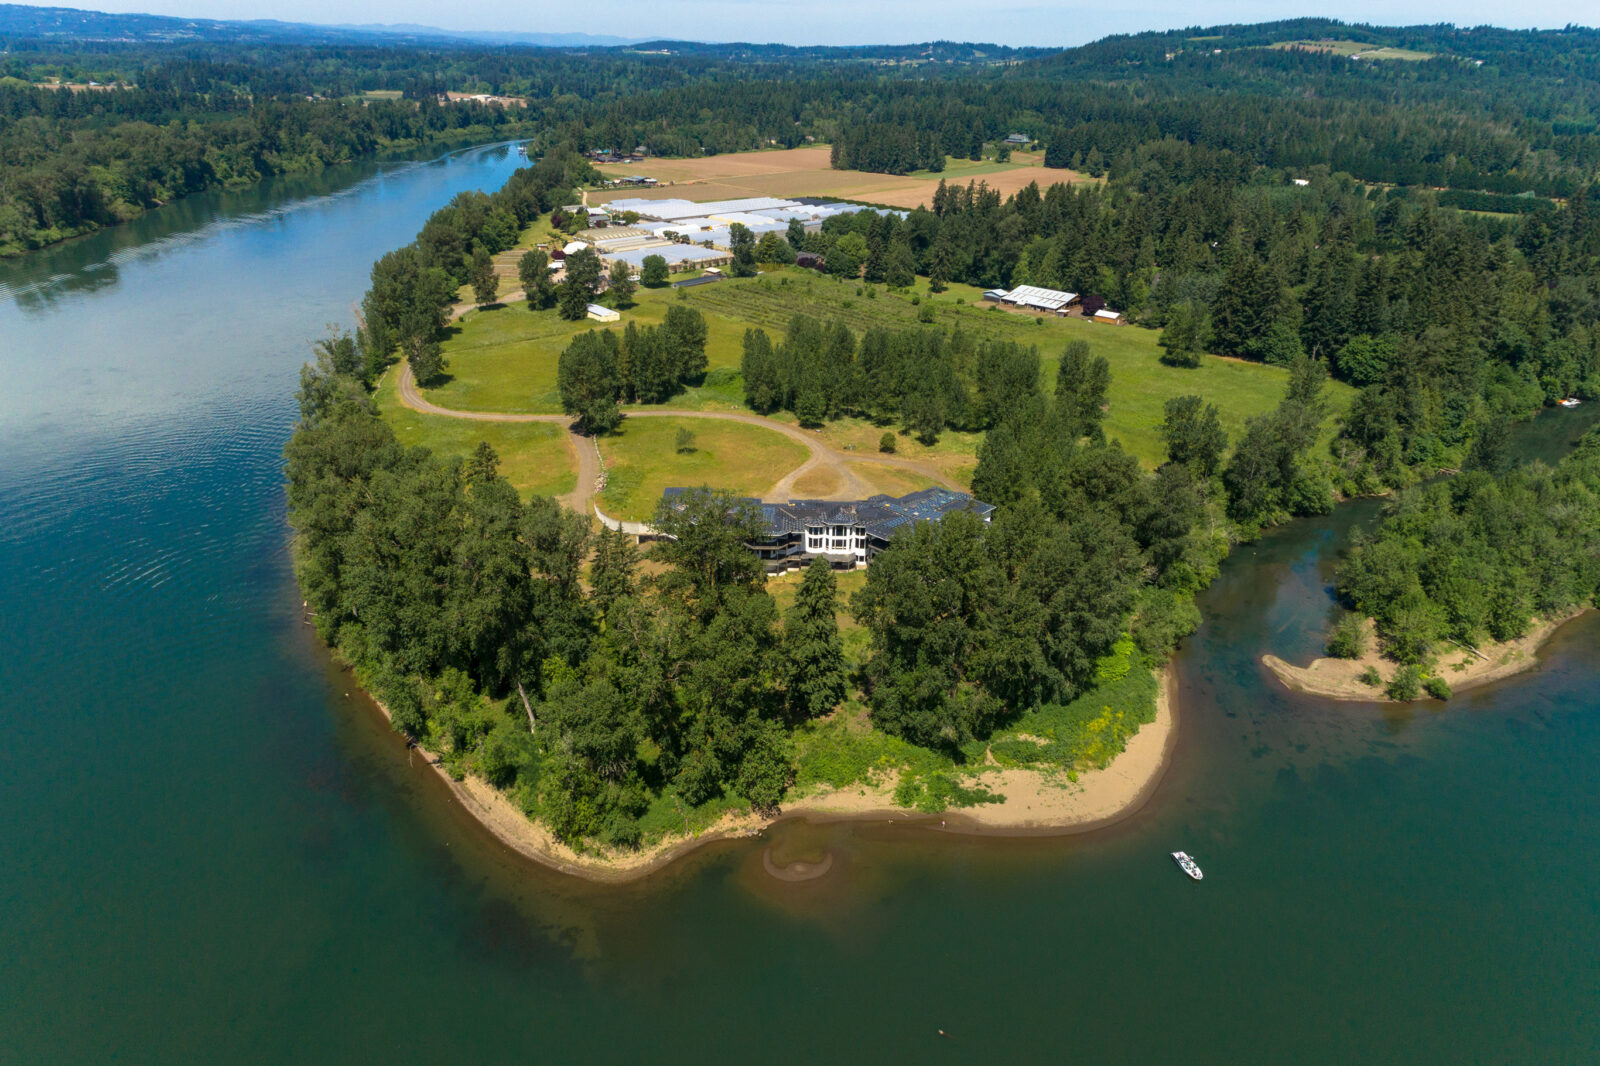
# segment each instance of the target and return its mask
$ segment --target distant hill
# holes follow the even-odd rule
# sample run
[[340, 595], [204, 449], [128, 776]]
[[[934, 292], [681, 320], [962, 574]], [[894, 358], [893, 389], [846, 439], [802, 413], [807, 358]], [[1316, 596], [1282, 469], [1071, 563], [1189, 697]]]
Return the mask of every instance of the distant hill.
[[558, 48], [626, 46], [637, 42], [631, 38], [575, 33], [529, 33], [506, 31], [457, 31], [417, 25], [318, 25], [270, 20], [239, 21], [183, 18], [143, 14], [119, 14], [77, 9], [0, 4], [0, 36], [93, 41], [152, 42], [206, 41], [211, 42], [284, 41], [307, 43], [443, 43], [492, 44]]

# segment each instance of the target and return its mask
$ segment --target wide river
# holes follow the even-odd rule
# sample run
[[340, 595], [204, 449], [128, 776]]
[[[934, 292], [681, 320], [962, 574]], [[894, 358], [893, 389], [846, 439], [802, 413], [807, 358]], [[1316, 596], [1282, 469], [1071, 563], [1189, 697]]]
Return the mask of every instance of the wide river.
[[[1561, 632], [1538, 671], [1451, 702], [1392, 710], [1295, 698], [1262, 675], [1261, 651], [1301, 661], [1316, 652], [1335, 554], [1376, 506], [1360, 502], [1238, 550], [1202, 603], [1206, 621], [1179, 657], [1180, 736], [1174, 762], [1147, 807], [1112, 829], [1067, 839], [961, 839], [906, 824], [781, 825], [773, 845], [788, 856], [835, 854], [826, 878], [788, 885], [764, 874], [761, 841], [720, 843], [634, 886], [600, 887], [542, 872], [489, 841], [375, 716], [303, 625], [286, 549], [280, 450], [290, 431], [297, 371], [327, 323], [348, 323], [374, 257], [410, 239], [427, 214], [459, 190], [498, 187], [518, 160], [497, 147], [430, 162], [382, 164], [191, 201], [0, 271], [0, 1061], [914, 1062], [1593, 1062], [1600, 1058], [1600, 629], [1593, 615]], [[1525, 453], [1554, 457], [1595, 417], [1589, 407], [1539, 418], [1520, 438]], [[1166, 857], [1176, 847], [1196, 854], [1208, 876], [1195, 886]]]

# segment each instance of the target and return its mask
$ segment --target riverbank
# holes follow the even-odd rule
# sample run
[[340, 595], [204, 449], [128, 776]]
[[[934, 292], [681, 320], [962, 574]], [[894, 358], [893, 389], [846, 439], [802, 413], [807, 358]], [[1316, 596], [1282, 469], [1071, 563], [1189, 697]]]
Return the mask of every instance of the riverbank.
[[[1477, 653], [1455, 645], [1441, 657], [1437, 673], [1457, 693], [1530, 670], [1538, 664], [1537, 652], [1563, 625], [1587, 613], [1587, 609], [1536, 623], [1525, 636], [1514, 640], [1490, 644], [1477, 649]], [[1269, 653], [1261, 656], [1260, 662], [1289, 689], [1323, 698], [1362, 702], [1398, 702], [1388, 698], [1381, 687], [1368, 684], [1360, 679], [1369, 669], [1377, 669], [1386, 682], [1399, 667], [1383, 657], [1374, 649], [1357, 659], [1318, 658], [1302, 668]]]
[[[1005, 798], [1000, 802], [930, 816], [893, 804], [894, 777], [875, 785], [820, 792], [796, 798], [777, 817], [827, 821], [893, 818], [929, 822], [936, 817], [947, 832], [992, 835], [1065, 835], [1089, 831], [1121, 820], [1139, 810], [1161, 780], [1177, 736], [1173, 670], [1170, 665], [1159, 677], [1155, 718], [1128, 740], [1124, 750], [1106, 768], [1079, 772], [1075, 782], [1062, 773], [1017, 768], [985, 770], [976, 783]], [[506, 795], [478, 777], [453, 778], [442, 765], [439, 755], [419, 746], [415, 749], [444, 781], [460, 804], [505, 846], [542, 866], [591, 881], [621, 883], [642, 878], [696, 849], [717, 841], [757, 835], [775, 820], [754, 812], [731, 813], [695, 835], [671, 837], [638, 849], [578, 852], [554, 838], [544, 827], [528, 818]], [[368, 695], [371, 704], [387, 719], [392, 718], [386, 706]]]

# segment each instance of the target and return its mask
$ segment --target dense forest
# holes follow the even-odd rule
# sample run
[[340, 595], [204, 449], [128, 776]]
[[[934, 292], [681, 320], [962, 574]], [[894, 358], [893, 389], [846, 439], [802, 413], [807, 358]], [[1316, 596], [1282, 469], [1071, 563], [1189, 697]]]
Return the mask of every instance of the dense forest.
[[[969, 157], [1015, 130], [1044, 142], [1049, 164], [1136, 180], [1152, 146], [1173, 141], [1221, 153], [1221, 168], [1326, 169], [1369, 183], [1448, 188], [1456, 206], [1510, 213], [1536, 209], [1523, 198], [1567, 198], [1592, 185], [1600, 164], [1600, 34], [1590, 30], [1528, 32], [1440, 27], [1385, 29], [1299, 19], [1259, 26], [1115, 37], [1081, 48], [1049, 52], [938, 44], [926, 48], [842, 49], [673, 44], [584, 50], [246, 40], [173, 43], [11, 38], [0, 65], [0, 249], [14, 252], [92, 229], [187, 192], [355, 158], [384, 148], [460, 138], [528, 135], [538, 150], [645, 147], [656, 155], [685, 156], [814, 141], [832, 143], [837, 165], [894, 172], [940, 168], [946, 156]], [[1271, 45], [1335, 35], [1411, 49], [1430, 58], [1406, 62], [1355, 62], [1337, 55]], [[522, 96], [526, 108], [436, 103], [446, 90]], [[36, 88], [52, 78], [118, 87], [90, 93]], [[362, 95], [398, 92], [392, 101]]]

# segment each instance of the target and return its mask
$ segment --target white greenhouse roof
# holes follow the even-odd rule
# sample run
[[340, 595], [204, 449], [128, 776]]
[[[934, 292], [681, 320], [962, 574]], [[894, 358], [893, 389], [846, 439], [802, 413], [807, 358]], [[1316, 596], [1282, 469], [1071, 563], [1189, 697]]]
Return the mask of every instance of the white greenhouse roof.
[[1011, 290], [1003, 299], [1009, 302], [1024, 306], [1053, 311], [1062, 309], [1078, 298], [1077, 294], [1068, 292], [1029, 285], [1024, 285]]

